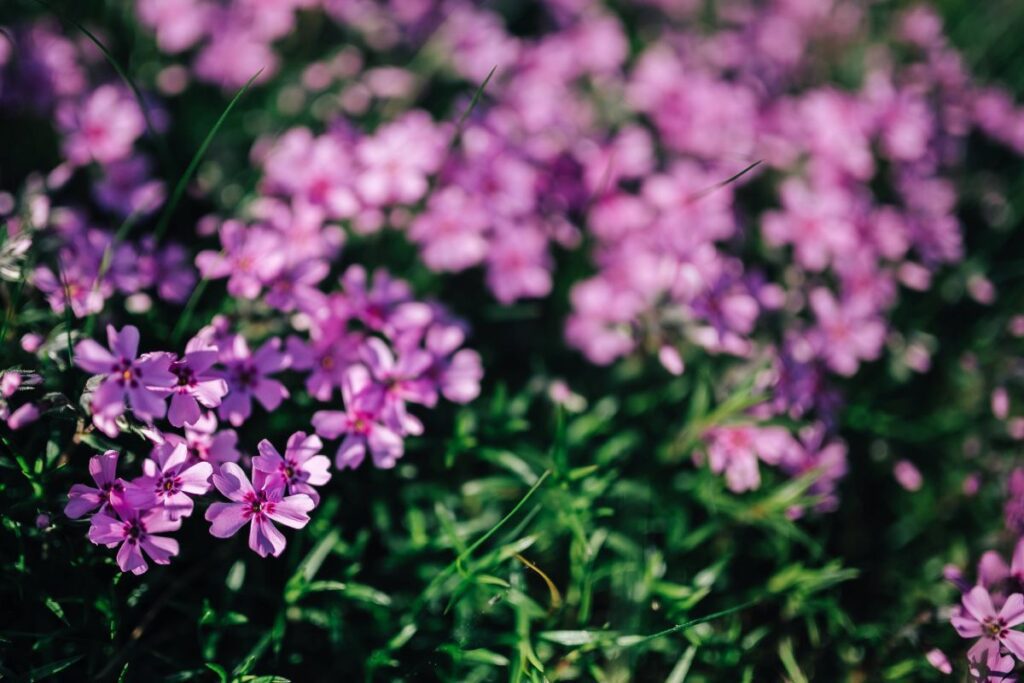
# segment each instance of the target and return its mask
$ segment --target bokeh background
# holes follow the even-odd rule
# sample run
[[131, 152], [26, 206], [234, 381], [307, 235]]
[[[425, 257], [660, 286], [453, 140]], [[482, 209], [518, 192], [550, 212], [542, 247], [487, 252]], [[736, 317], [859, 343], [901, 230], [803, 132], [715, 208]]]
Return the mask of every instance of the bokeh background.
[[[989, 549], [1008, 557], [1019, 534], [1011, 472], [1021, 463], [1021, 336], [1012, 329], [1024, 306], [1023, 117], [1000, 138], [977, 126], [957, 140], [955, 161], [942, 172], [955, 189], [962, 255], [930, 264], [926, 288], [905, 287], [884, 311], [887, 342], [848, 373], [825, 370], [809, 413], [764, 415], [749, 409], [775, 396], [758, 353], [746, 359], [688, 340], [675, 344], [686, 371], [671, 373], [657, 305], [637, 316], [634, 346], [600, 363], [564, 330], [578, 310], [573, 288], [603, 271], [597, 251], [618, 248], [590, 230], [591, 199], [559, 194], [583, 166], [545, 165], [551, 183], [534, 213], [547, 221], [549, 292], [504, 296], [488, 267], [437, 268], [403, 229], [368, 230], [366, 214], [340, 220], [348, 237], [331, 279], [351, 263], [387, 269], [467, 321], [485, 372], [480, 397], [465, 406], [446, 403], [419, 415], [425, 426], [397, 468], [337, 472], [305, 531], [291, 532], [284, 556], [262, 561], [239, 539], [216, 541], [198, 518], [181, 529], [182, 556], [139, 577], [119, 573], [110, 553], [86, 541], [84, 524], [61, 517], [69, 485], [83, 480], [92, 446], [79, 423], [55, 415], [23, 430], [5, 430], [0, 466], [0, 671], [9, 680], [290, 680], [899, 681], [940, 680], [947, 675], [925, 655], [938, 647], [950, 658], [957, 681], [968, 677], [967, 646], [948, 622], [961, 593], [947, 578], [954, 565], [973, 581], [975, 563]], [[429, 39], [456, 5], [424, 2], [429, 19], [392, 42], [369, 8], [399, 18], [388, 2], [352, 2], [349, 8], [295, 7], [287, 31], [271, 41], [274, 65], [246, 88], [248, 62], [230, 72], [231, 46], [199, 68], [201, 45], [170, 53], [157, 40], [176, 10], [147, 23], [141, 1], [63, 2], [0, 5], [0, 24], [17, 45], [25, 26], [40, 25], [70, 40], [107, 82], [120, 83], [114, 63], [156, 104], [158, 136], [140, 142], [168, 192], [212, 131], [216, 132], [166, 231], [191, 254], [219, 246], [202, 219], [243, 214], [268, 181], [261, 151], [295, 127], [367, 134], [415, 107], [429, 112], [440, 129], [466, 133], [517, 94], [497, 38], [528, 40], [574, 30], [574, 2], [466, 2], [500, 21], [462, 34], [476, 63], [460, 63]], [[815, 464], [797, 473], [762, 462], [757, 490], [736, 492], [706, 463], [714, 429], [750, 418], [790, 429], [821, 424], [845, 450], [845, 471], [822, 489]], [[914, 61], [893, 35], [910, 3], [777, 2], [778, 12], [824, 11], [828, 24], [847, 6], [860, 16], [853, 37], [809, 43], [799, 76], [759, 73], [764, 83], [792, 77], [781, 93], [827, 87], [854, 92], [883, 47], [896, 65]], [[1024, 91], [1024, 3], [946, 0], [929, 3], [976, 89], [962, 94], [969, 104], [991, 85], [1019, 101]], [[68, 157], [55, 116], [17, 101], [40, 83], [15, 80], [19, 50], [4, 56], [0, 95], [0, 188], [13, 203], [35, 179], [61, 167]], [[621, 26], [628, 65], [659, 40], [679, 45], [763, 10], [759, 3], [664, 3], [582, 3]], [[259, 302], [231, 296], [213, 279], [197, 300], [130, 306], [114, 295], [99, 317], [139, 326], [150, 348], [165, 348], [183, 323], [191, 333], [221, 313], [255, 339], [280, 332]], [[740, 157], [712, 161], [676, 195], [712, 190], [704, 200], [735, 205], [742, 230], [756, 232], [762, 212], [776, 208], [785, 165], [749, 150]], [[84, 325], [48, 308], [39, 292], [15, 300], [16, 279], [5, 283], [4, 367], [27, 367], [16, 340], [27, 331], [58, 339]], [[294, 376], [291, 401], [237, 429], [249, 452], [259, 439], [307, 428], [317, 402]], [[754, 239], [729, 241], [735, 258], [793, 290], [792, 255]], [[620, 91], [594, 76], [581, 86], [618, 126], [630, 117]], [[100, 170], [85, 165], [52, 194], [54, 203], [88, 203]], [[346, 60], [362, 61], [326, 90], [308, 87], [310, 65]], [[635, 115], [651, 133], [658, 165], [689, 157], [665, 141], [663, 124]], [[782, 340], [807, 314], [774, 317], [748, 333]], [[571, 54], [538, 52], [533, 59], [598, 59], [609, 43], [600, 34]], [[45, 381], [74, 404], [86, 380], [60, 371]], [[402, 74], [379, 71], [376, 95], [355, 88], [374, 67], [399, 67]], [[133, 239], [155, 233], [159, 212], [133, 225]], [[715, 102], [705, 123], [714, 127], [729, 114], [729, 101]], [[560, 215], [577, 230], [562, 243], [553, 227]], [[147, 455], [138, 438], [125, 444], [128, 463]], [[863, 183], [884, 199], [893, 188], [876, 178]], [[1006, 390], [1009, 409], [993, 408], [995, 390]], [[712, 186], [760, 161], [760, 165], [721, 188]], [[740, 44], [739, 51], [755, 62], [761, 46]], [[542, 138], [516, 130], [521, 149]], [[429, 205], [425, 197], [405, 207], [415, 216]], [[111, 233], [122, 223], [110, 211], [103, 216]], [[281, 3], [253, 3], [260, 17]], [[633, 193], [640, 180], [624, 178], [620, 190]], [[838, 266], [820, 275], [837, 282]]]

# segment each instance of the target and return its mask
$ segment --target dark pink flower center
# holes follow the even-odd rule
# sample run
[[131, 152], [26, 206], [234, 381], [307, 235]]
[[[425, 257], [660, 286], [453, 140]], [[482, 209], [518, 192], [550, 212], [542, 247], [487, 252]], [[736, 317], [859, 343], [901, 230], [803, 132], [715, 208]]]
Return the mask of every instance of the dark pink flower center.
[[133, 545], [139, 543], [145, 534], [145, 528], [140, 519], [136, 519], [131, 521], [125, 522], [124, 527], [125, 541]]
[[988, 617], [982, 624], [984, 634], [990, 638], [998, 640], [1005, 636], [1007, 632], [1005, 621], [999, 618]]
[[238, 365], [235, 372], [236, 382], [240, 387], [251, 388], [255, 388], [259, 380], [259, 375], [256, 369], [251, 365]]
[[244, 500], [246, 504], [243, 513], [246, 518], [262, 519], [267, 515], [273, 514], [276, 506], [275, 502], [268, 500], [265, 491], [258, 491], [260, 492], [247, 493]]
[[183, 362], [176, 362], [170, 366], [170, 371], [178, 377], [178, 387], [194, 387], [196, 384], [195, 372]]
[[120, 385], [135, 388], [139, 386], [143, 374], [141, 369], [134, 366], [132, 361], [122, 357], [117, 364], [113, 366], [111, 374]]

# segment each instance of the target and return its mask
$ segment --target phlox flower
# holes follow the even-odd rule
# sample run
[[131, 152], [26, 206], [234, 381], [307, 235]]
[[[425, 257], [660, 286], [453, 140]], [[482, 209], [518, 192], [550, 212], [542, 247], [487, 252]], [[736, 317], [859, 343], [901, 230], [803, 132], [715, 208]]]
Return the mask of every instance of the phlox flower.
[[290, 494], [307, 494], [315, 503], [319, 503], [319, 496], [314, 487], [326, 484], [332, 478], [329, 470], [330, 460], [319, 452], [323, 449], [323, 442], [315, 435], [307, 435], [303, 432], [296, 432], [289, 437], [283, 457], [268, 439], [259, 442], [258, 447], [260, 455], [253, 458], [253, 468], [265, 474], [270, 478], [277, 477]]
[[423, 197], [428, 188], [428, 176], [438, 170], [444, 160], [446, 137], [425, 111], [412, 111], [395, 121], [381, 127], [372, 135], [361, 140], [354, 151], [362, 170], [356, 178], [355, 187], [362, 199], [373, 206], [395, 203], [412, 203]]
[[170, 354], [161, 352], [138, 355], [139, 333], [136, 327], [128, 325], [119, 332], [111, 326], [107, 327], [109, 350], [90, 339], [81, 341], [75, 346], [74, 361], [79, 367], [104, 377], [93, 396], [91, 407], [94, 423], [107, 435], [113, 437], [119, 433], [115, 420], [125, 412], [126, 403], [130, 403], [133, 415], [148, 423], [166, 413], [165, 390], [176, 382], [177, 378], [169, 370], [172, 358]]
[[283, 552], [286, 542], [282, 533], [274, 526], [273, 521], [295, 529], [303, 528], [309, 521], [308, 512], [315, 507], [314, 499], [304, 494], [284, 495], [284, 488], [275, 477], [258, 477], [259, 471], [254, 469], [254, 478], [258, 485], [254, 486], [241, 468], [233, 463], [224, 463], [213, 477], [213, 485], [232, 502], [214, 502], [207, 511], [205, 517], [211, 524], [210, 533], [217, 538], [227, 538], [233, 535], [246, 524], [250, 524], [249, 547], [263, 558], [269, 555], [278, 556]]
[[959, 634], [965, 638], [979, 638], [968, 652], [968, 660], [986, 665], [993, 671], [999, 666], [1003, 657], [1001, 649], [1006, 648], [1016, 659], [1024, 659], [1024, 632], [1013, 630], [1014, 626], [1024, 623], [1024, 595], [1016, 592], [1008, 597], [1000, 610], [996, 610], [988, 590], [981, 586], [975, 586], [962, 597], [962, 606], [951, 618], [951, 622]]
[[422, 424], [407, 412], [406, 401], [433, 407], [437, 402], [437, 392], [435, 384], [426, 374], [433, 364], [433, 356], [420, 348], [406, 347], [397, 348], [397, 357], [384, 341], [376, 337], [366, 339], [360, 350], [360, 356], [374, 381], [364, 391], [380, 394], [379, 399], [370, 399], [381, 403], [384, 416], [393, 429], [401, 433], [418, 434], [422, 432]]
[[830, 369], [844, 376], [854, 375], [862, 360], [868, 361], [876, 359], [880, 355], [885, 337], [885, 324], [869, 312], [860, 310], [846, 302], [839, 301], [826, 288], [818, 288], [810, 293], [810, 303], [818, 324], [812, 335], [813, 342]]
[[220, 252], [208, 250], [200, 252], [196, 257], [195, 263], [203, 277], [210, 279], [228, 278], [227, 290], [232, 296], [250, 299], [258, 297], [264, 286], [269, 284], [278, 276], [285, 264], [286, 256], [280, 237], [274, 231], [258, 226], [249, 227], [236, 220], [227, 220], [220, 226], [219, 233], [223, 248]]
[[788, 457], [792, 451], [799, 450], [799, 445], [789, 432], [780, 427], [726, 426], [715, 428], [709, 431], [706, 437], [708, 441], [707, 454], [711, 470], [717, 474], [725, 472], [727, 487], [737, 493], [758, 488], [761, 484], [758, 463], [759, 458], [770, 464], [778, 464]]
[[402, 456], [404, 448], [402, 437], [382, 420], [380, 394], [367, 391], [371, 384], [370, 374], [363, 366], [355, 365], [346, 372], [342, 383], [343, 411], [318, 411], [313, 415], [312, 422], [317, 434], [329, 439], [345, 436], [335, 456], [335, 466], [340, 469], [349, 468], [355, 469], [360, 465], [369, 451], [376, 467], [385, 469], [394, 467], [398, 459]]
[[116, 476], [116, 470], [119, 454], [115, 451], [110, 450], [90, 458], [88, 468], [96, 487], [80, 484], [73, 485], [68, 494], [68, 502], [64, 510], [65, 515], [74, 520], [94, 510], [105, 511], [112, 501], [122, 503], [125, 490], [125, 482]]
[[201, 495], [207, 493], [210, 488], [209, 480], [213, 472], [213, 466], [209, 462], [189, 463], [187, 446], [182, 442], [171, 449], [155, 449], [152, 458], [146, 460], [143, 464], [144, 475], [132, 481], [126, 492], [126, 498], [131, 505], [140, 509], [159, 508], [165, 511], [169, 519], [174, 520], [192, 515], [193, 502], [189, 495]]
[[424, 342], [425, 349], [433, 356], [433, 364], [427, 373], [443, 396], [448, 400], [460, 404], [469, 403], [479, 395], [483, 369], [479, 353], [471, 349], [459, 348], [465, 342], [465, 333], [459, 325], [441, 322], [433, 325], [427, 331]]
[[205, 408], [214, 408], [220, 405], [223, 398], [228, 392], [227, 382], [211, 369], [218, 359], [218, 350], [211, 348], [201, 348], [201, 343], [194, 340], [187, 346], [183, 357], [172, 362], [168, 370], [177, 377], [177, 382], [168, 390], [171, 396], [170, 406], [167, 417], [170, 423], [177, 428], [189, 424], [195, 424], [201, 417], [200, 403]]
[[180, 519], [171, 520], [162, 509], [139, 510], [126, 503], [120, 502], [92, 516], [88, 537], [92, 543], [110, 548], [120, 545], [116, 559], [122, 571], [140, 575], [148, 570], [147, 556], [157, 564], [169, 564], [170, 558], [178, 554], [179, 546], [176, 540], [158, 534], [177, 531], [181, 524]]
[[230, 390], [219, 406], [218, 414], [236, 427], [244, 423], [251, 414], [251, 406], [253, 397], [268, 411], [276, 409], [289, 393], [282, 383], [268, 376], [285, 368], [288, 364], [288, 356], [280, 351], [280, 340], [274, 338], [265, 343], [256, 352], [252, 352], [242, 335], [235, 335], [229, 344], [220, 349], [220, 359], [225, 368], [221, 373]]
[[241, 456], [237, 448], [238, 435], [233, 429], [218, 430], [218, 422], [213, 412], [207, 412], [193, 425], [186, 425], [184, 429], [184, 437], [172, 434], [165, 435], [169, 444], [174, 444], [176, 439], [180, 439], [188, 448], [190, 462], [206, 461], [216, 466], [224, 462], [237, 462]]
[[412, 300], [412, 292], [407, 282], [391, 277], [386, 271], [378, 270], [373, 273], [372, 280], [361, 265], [353, 265], [346, 270], [341, 279], [344, 299], [347, 303], [349, 314], [372, 330], [389, 335], [412, 328], [422, 328], [431, 322], [433, 315], [429, 305]]
[[305, 381], [305, 386], [310, 395], [321, 401], [329, 401], [336, 386], [340, 387], [344, 372], [358, 357], [360, 337], [345, 330], [345, 321], [331, 318], [319, 321], [311, 339], [308, 343], [294, 336], [288, 338], [286, 346], [288, 354], [292, 361], [291, 367], [296, 370], [309, 372]]
[[66, 101], [57, 109], [57, 122], [65, 136], [63, 150], [66, 158], [73, 164], [83, 165], [93, 162], [105, 164], [127, 158], [131, 153], [134, 142], [144, 133], [146, 124], [138, 102], [124, 86], [107, 84], [101, 86], [86, 96], [82, 102]]

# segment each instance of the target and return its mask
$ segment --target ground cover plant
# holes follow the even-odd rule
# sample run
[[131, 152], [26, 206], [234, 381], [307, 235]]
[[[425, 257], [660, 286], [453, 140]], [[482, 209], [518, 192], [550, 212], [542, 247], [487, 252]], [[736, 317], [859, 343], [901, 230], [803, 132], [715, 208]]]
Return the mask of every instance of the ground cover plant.
[[19, 0], [0, 5], [0, 599], [0, 678], [12, 680], [735, 681], [1015, 680], [1024, 663], [1024, 387], [1023, 73], [1017, 41], [1024, 15], [1017, 3], [693, 0], [111, 0], [86, 4]]

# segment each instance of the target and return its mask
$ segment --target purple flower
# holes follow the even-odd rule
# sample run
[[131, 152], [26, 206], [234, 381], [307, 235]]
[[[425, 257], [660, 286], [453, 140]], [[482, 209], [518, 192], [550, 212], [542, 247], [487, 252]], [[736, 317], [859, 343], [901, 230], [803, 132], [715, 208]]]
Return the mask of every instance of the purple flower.
[[724, 472], [729, 489], [736, 493], [759, 488], [760, 478], [758, 463], [759, 458], [770, 464], [777, 464], [790, 457], [792, 452], [799, 450], [799, 444], [785, 429], [778, 427], [729, 426], [713, 428], [707, 435], [708, 443], [707, 453], [711, 470], [716, 473]]
[[311, 396], [321, 401], [329, 401], [336, 386], [340, 388], [345, 369], [350, 366], [356, 357], [360, 338], [356, 335], [347, 333], [344, 329], [344, 320], [337, 325], [318, 325], [318, 331], [310, 342], [306, 343], [297, 337], [289, 337], [287, 341], [287, 351], [292, 360], [292, 369], [309, 372], [305, 382], [306, 389]]
[[230, 344], [221, 350], [220, 359], [225, 367], [221, 374], [228, 384], [229, 392], [220, 404], [218, 412], [222, 419], [226, 419], [235, 427], [244, 423], [251, 413], [251, 403], [254, 396], [267, 411], [275, 410], [290, 393], [280, 382], [267, 376], [285, 368], [288, 364], [288, 356], [280, 352], [280, 340], [275, 338], [268, 341], [255, 352], [251, 352], [244, 338], [236, 334]]
[[217, 489], [232, 502], [212, 504], [204, 517], [211, 523], [210, 533], [217, 538], [228, 538], [250, 522], [249, 547], [263, 558], [268, 555], [279, 556], [287, 545], [284, 536], [274, 525], [274, 521], [289, 527], [299, 529], [304, 527], [309, 521], [308, 512], [315, 507], [314, 500], [305, 494], [283, 495], [284, 489], [275, 478], [266, 478], [258, 488], [254, 488], [242, 469], [234, 463], [226, 463], [221, 466], [219, 473], [213, 475], [213, 482]]
[[194, 503], [188, 494], [201, 495], [209, 491], [210, 486], [209, 480], [214, 470], [210, 463], [204, 462], [189, 465], [188, 450], [185, 444], [180, 443], [172, 449], [154, 449], [153, 459], [147, 459], [143, 464], [144, 476], [135, 479], [127, 489], [126, 498], [131, 505], [140, 509], [155, 507], [165, 510], [169, 519], [174, 520], [191, 515]]
[[88, 468], [96, 487], [79, 484], [73, 485], [68, 494], [69, 501], [64, 510], [65, 516], [76, 519], [97, 508], [101, 511], [105, 511], [112, 501], [121, 502], [125, 491], [125, 482], [115, 476], [119, 454], [115, 451], [109, 450], [104, 453], [94, 456], [90, 459]]
[[199, 252], [195, 264], [204, 278], [213, 279], [228, 277], [227, 290], [232, 296], [250, 299], [258, 297], [264, 286], [269, 284], [278, 276], [285, 264], [286, 256], [281, 239], [274, 231], [260, 227], [248, 227], [235, 220], [224, 221], [219, 231], [223, 248], [222, 252], [208, 251]]
[[470, 349], [458, 349], [465, 342], [465, 333], [458, 324], [438, 323], [430, 327], [425, 338], [425, 349], [433, 355], [433, 365], [429, 372], [430, 377], [435, 381], [442, 395], [448, 400], [460, 404], [469, 403], [479, 395], [483, 369], [479, 353]]
[[952, 625], [963, 638], [980, 638], [969, 650], [968, 657], [970, 661], [983, 663], [993, 670], [1000, 665], [1002, 657], [1001, 648], [1005, 647], [1016, 659], [1024, 659], [1024, 633], [1011, 628], [1024, 622], [1024, 595], [1017, 593], [1010, 595], [1000, 610], [996, 611], [988, 590], [981, 586], [975, 586], [962, 597], [962, 607], [951, 618]]
[[[117, 556], [117, 562], [122, 571], [139, 575], [147, 571], [148, 567], [143, 551], [157, 564], [169, 564], [170, 558], [178, 554], [179, 546], [176, 540], [155, 534], [177, 531], [180, 527], [180, 519], [172, 520], [160, 509], [138, 510], [122, 502], [92, 516], [88, 537], [92, 543], [109, 547], [120, 546]], [[117, 516], [110, 515], [112, 510]]]
[[[186, 424], [195, 424], [201, 416], [200, 404], [207, 408], [217, 407], [228, 392], [227, 382], [210, 369], [218, 360], [218, 350], [210, 348], [194, 348], [190, 351], [187, 347], [184, 357], [172, 362], [169, 369], [177, 378], [177, 383], [169, 389], [171, 397], [168, 419], [173, 426], [180, 427]], [[197, 347], [196, 343], [190, 343], [189, 347]]]
[[349, 305], [350, 315], [358, 319], [372, 330], [389, 335], [415, 327], [422, 327], [430, 323], [433, 317], [432, 312], [427, 304], [413, 301], [411, 290], [406, 282], [392, 277], [383, 270], [374, 271], [371, 283], [366, 271], [362, 266], [354, 265], [346, 270], [341, 279], [345, 298]]
[[66, 157], [73, 164], [84, 165], [94, 161], [103, 164], [126, 159], [131, 153], [133, 143], [145, 132], [145, 120], [137, 101], [127, 89], [118, 85], [102, 85], [79, 102], [70, 100], [62, 103], [57, 112], [58, 124], [65, 136], [63, 150]]
[[374, 381], [365, 391], [379, 393], [384, 416], [393, 429], [406, 434], [422, 434], [422, 424], [407, 412], [406, 401], [433, 407], [437, 400], [436, 386], [426, 374], [435, 360], [429, 353], [417, 348], [405, 347], [399, 348], [397, 359], [385, 342], [376, 337], [366, 339], [359, 352]]
[[346, 373], [342, 383], [342, 394], [344, 402], [344, 411], [318, 411], [313, 415], [312, 422], [317, 434], [329, 439], [345, 436], [336, 454], [334, 465], [340, 469], [349, 468], [355, 469], [362, 463], [368, 449], [376, 467], [385, 469], [394, 467], [404, 448], [402, 437], [382, 421], [379, 395], [367, 390], [371, 384], [369, 374], [364, 367], [357, 365], [351, 367]]
[[332, 478], [329, 470], [330, 460], [319, 452], [323, 449], [323, 442], [315, 435], [308, 436], [303, 432], [296, 432], [288, 440], [284, 458], [266, 438], [258, 444], [259, 456], [253, 458], [253, 468], [272, 477], [277, 477], [290, 494], [307, 494], [315, 503], [319, 503], [319, 496], [313, 487], [325, 485]]
[[819, 325], [812, 335], [821, 356], [832, 370], [844, 376], [851, 376], [857, 371], [861, 360], [873, 360], [878, 358], [884, 343], [885, 326], [879, 319], [844, 302], [839, 302], [826, 288], [818, 288], [811, 292], [810, 303]]
[[139, 338], [138, 329], [133, 326], [125, 326], [119, 333], [111, 325], [107, 329], [109, 351], [93, 340], [83, 340], [75, 346], [75, 363], [87, 371], [104, 375], [104, 379], [94, 393], [91, 408], [95, 424], [109, 436], [116, 436], [119, 431], [114, 421], [125, 412], [126, 401], [130, 402], [132, 411], [141, 420], [149, 422], [164, 415], [166, 411], [163, 390], [175, 384], [176, 378], [169, 370], [172, 357], [164, 352], [150, 353], [137, 357]]

